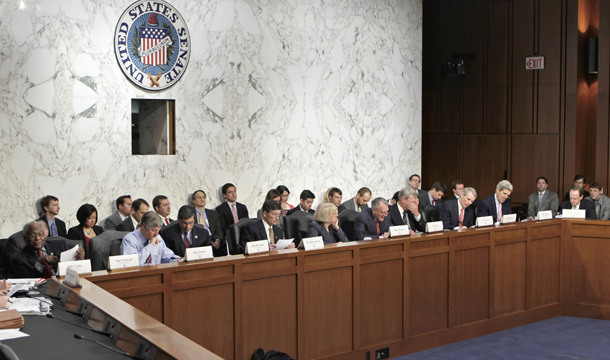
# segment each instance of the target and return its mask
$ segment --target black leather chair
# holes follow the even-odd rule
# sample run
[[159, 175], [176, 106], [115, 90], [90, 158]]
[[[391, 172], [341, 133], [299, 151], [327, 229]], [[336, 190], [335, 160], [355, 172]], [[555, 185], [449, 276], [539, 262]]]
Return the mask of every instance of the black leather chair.
[[4, 344], [0, 344], [0, 360], [19, 360], [19, 358], [15, 353], [9, 346]]
[[339, 226], [344, 232], [349, 240], [352, 241], [356, 240], [354, 234], [355, 220], [359, 213], [353, 210], [345, 210], [338, 216], [339, 222]]
[[284, 237], [288, 239], [294, 238], [294, 242], [297, 247], [300, 243], [302, 239], [308, 237], [308, 224], [315, 220], [313, 214], [303, 211], [298, 211], [288, 216], [282, 217], [282, 225], [284, 233]]
[[[93, 271], [107, 269], [108, 265], [108, 258], [110, 255], [120, 255], [120, 246], [122, 239], [128, 232], [112, 230], [106, 230], [101, 234], [91, 239], [89, 243], [89, 254]], [[111, 254], [111, 246], [114, 240], [117, 242], [115, 251], [119, 253]]]
[[514, 207], [511, 209], [512, 213], [516, 213], [518, 218], [517, 220], [519, 221], [522, 220], [527, 219], [528, 209], [528, 204], [522, 204], [521, 206], [515, 207]]
[[109, 256], [112, 256], [121, 255], [121, 251], [120, 248], [122, 243], [122, 239], [114, 239], [116, 240], [112, 240], [110, 244]]
[[431, 222], [439, 221], [441, 220], [440, 215], [440, 207], [434, 206], [427, 206], [421, 213], [423, 218], [426, 223]]
[[229, 237], [227, 240], [230, 254], [243, 254], [245, 249], [240, 245], [240, 240], [241, 234], [244, 228], [250, 224], [254, 222], [259, 221], [258, 219], [248, 218], [242, 218], [236, 223], [229, 226]]

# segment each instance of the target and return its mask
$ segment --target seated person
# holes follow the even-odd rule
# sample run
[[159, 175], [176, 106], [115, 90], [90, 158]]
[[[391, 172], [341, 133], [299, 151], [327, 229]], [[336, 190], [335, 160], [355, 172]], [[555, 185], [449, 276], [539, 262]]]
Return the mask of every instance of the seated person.
[[58, 236], [65, 237], [67, 233], [66, 228], [65, 222], [60, 219], [56, 217], [60, 210], [59, 202], [58, 198], [52, 195], [47, 195], [40, 200], [41, 207], [43, 211], [43, 215], [38, 219], [44, 220], [48, 230], [49, 236]]
[[440, 181], [435, 181], [430, 190], [426, 192], [425, 191], [418, 196], [419, 200], [419, 204], [420, 210], [423, 210], [429, 206], [435, 206], [441, 208], [442, 198], [446, 192], [446, 187], [445, 183]]
[[[265, 199], [265, 201], [272, 200], [276, 202], [281, 205], [281, 196], [279, 192], [275, 189], [270, 189], [267, 193]], [[257, 219], [262, 219], [262, 215], [263, 211], [262, 208], [257, 211]], [[280, 216], [284, 216], [281, 212]]]
[[536, 180], [536, 184], [538, 191], [529, 195], [528, 202], [528, 219], [533, 220], [539, 211], [544, 211], [551, 210], [553, 218], [554, 218], [559, 207], [559, 199], [557, 194], [549, 190], [548, 189], [548, 180], [542, 176]]
[[229, 235], [229, 228], [232, 224], [237, 223], [241, 219], [249, 217], [249, 213], [247, 208], [244, 204], [237, 202], [237, 194], [235, 185], [231, 183], [225, 183], [222, 188], [222, 195], [226, 201], [223, 202], [215, 208], [216, 212], [219, 214], [222, 228], [225, 235]]
[[[581, 188], [583, 197], [585, 198], [590, 196], [589, 192], [585, 190], [586, 186], [586, 178], [585, 176], [581, 174], [577, 174], [574, 178], [574, 186], [579, 186], [577, 187]], [[565, 194], [564, 199], [564, 201], [569, 201], [570, 199], [570, 191], [569, 191]]]
[[91, 238], [95, 237], [103, 232], [103, 228], [97, 225], [97, 209], [92, 204], [83, 204], [78, 210], [76, 215], [79, 225], [70, 228], [67, 235], [67, 239], [82, 240], [85, 248], [85, 258], [89, 260], [89, 242]]
[[[26, 242], [22, 230], [21, 230], [11, 235], [10, 235], [1, 253], [0, 260], [0, 273], [6, 278], [12, 277], [11, 264], [11, 259], [17, 255], [26, 245]], [[45, 220], [36, 220], [42, 223]]]
[[512, 184], [507, 180], [502, 180], [497, 184], [495, 193], [484, 199], [480, 203], [477, 208], [477, 217], [492, 216], [494, 223], [500, 222], [503, 215], [511, 214], [510, 198], [509, 197], [513, 190]]
[[164, 223], [155, 211], [148, 211], [142, 217], [140, 223], [140, 228], [128, 234], [124, 237], [120, 247], [122, 255], [134, 254], [138, 254], [140, 266], [174, 262], [178, 260], [173, 251], [166, 246], [159, 232]]
[[[26, 246], [13, 258], [11, 263], [12, 271], [12, 276], [19, 278], [51, 278], [56, 268], [57, 264], [59, 260], [58, 256], [64, 251], [68, 250], [68, 247], [64, 240], [58, 239], [60, 241], [47, 242], [48, 229], [38, 221], [34, 221], [25, 225], [23, 231], [26, 242]], [[76, 260], [82, 260], [84, 257], [84, 251], [81, 247], [76, 254]]]
[[341, 213], [346, 210], [351, 210], [359, 212], [366, 210], [368, 207], [368, 203], [372, 196], [371, 190], [366, 187], [361, 187], [358, 191], [355, 197], [352, 198], [341, 204], [338, 209], [339, 213]]
[[371, 208], [368, 208], [357, 215], [355, 222], [354, 231], [355, 240], [361, 240], [367, 237], [375, 239], [378, 238], [388, 238], [388, 232], [391, 221], [388, 215], [389, 208], [387, 200], [380, 197], [373, 199]]
[[164, 227], [160, 232], [161, 237], [165, 240], [166, 246], [170, 249], [177, 255], [181, 257], [185, 256], [187, 248], [195, 247], [212, 246], [211, 237], [206, 229], [201, 225], [195, 223], [195, 211], [193, 207], [185, 205], [179, 209], [178, 216], [178, 221]]
[[309, 190], [303, 190], [300, 195], [300, 203], [294, 208], [289, 211], [288, 211], [286, 215], [291, 215], [299, 211], [305, 211], [310, 213], [313, 214], [315, 213], [313, 209], [310, 208], [312, 207], [315, 197], [315, 195]]
[[398, 202], [388, 208], [392, 226], [409, 225], [411, 235], [416, 231], [421, 232], [425, 232], [426, 223], [423, 217], [420, 213], [419, 200], [418, 194], [410, 187], [404, 187], [398, 194]]
[[389, 201], [390, 207], [398, 202], [398, 198], [399, 194], [400, 191], [398, 191], [394, 193], [392, 197]]
[[284, 185], [280, 185], [275, 189], [280, 193], [281, 197], [281, 202], [280, 204], [285, 215], [289, 210], [290, 210], [294, 208], [294, 206], [288, 203], [288, 201], [290, 193], [289, 189], [285, 186]]
[[[267, 240], [269, 243], [270, 250], [274, 250], [276, 242], [281, 239], [283, 239], [283, 234], [282, 229], [278, 226], [276, 224], [280, 217], [280, 213], [282, 212], [280, 204], [273, 200], [268, 200], [263, 204], [262, 219], [259, 221], [253, 222], [243, 229], [240, 240], [240, 244], [243, 249], [246, 249], [247, 242], [262, 240]], [[296, 244], [292, 243], [287, 248], [294, 248]]]
[[325, 245], [340, 242], [348, 242], [348, 238], [338, 224], [338, 213], [337, 206], [333, 203], [321, 203], [317, 208], [314, 215], [314, 221], [308, 224], [308, 237], [312, 237], [321, 236]]
[[583, 190], [580, 186], [574, 185], [569, 192], [569, 201], [564, 201], [561, 205], [561, 209], [586, 210], [585, 219], [597, 219], [597, 216], [594, 203], [588, 200], [584, 199]]
[[442, 203], [441, 208], [440, 217], [443, 223], [443, 228], [451, 230], [457, 227], [461, 228], [473, 226], [475, 223], [475, 211], [469, 206], [476, 200], [477, 194], [475, 189], [471, 187], [465, 187], [462, 191], [462, 195], [460, 198], [448, 200]]
[[323, 203], [329, 203], [327, 202], [334, 203], [337, 207], [341, 206], [342, 200], [342, 192], [339, 188], [335, 187], [330, 187], [325, 193], [322, 200]]
[[131, 215], [128, 217], [121, 223], [117, 227], [117, 231], [126, 231], [131, 232], [135, 230], [139, 229], [141, 219], [144, 214], [149, 211], [149, 205], [145, 199], [139, 198], [132, 202], [131, 211]]
[[117, 198], [116, 202], [117, 210], [103, 221], [104, 230], [117, 230], [118, 225], [124, 221], [131, 214], [132, 200], [130, 195], [122, 195]]

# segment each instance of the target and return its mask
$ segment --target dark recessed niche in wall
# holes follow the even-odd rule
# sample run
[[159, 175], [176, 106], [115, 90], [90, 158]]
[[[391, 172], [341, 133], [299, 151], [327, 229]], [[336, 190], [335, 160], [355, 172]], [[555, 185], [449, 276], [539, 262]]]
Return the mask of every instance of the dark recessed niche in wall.
[[131, 123], [132, 137], [132, 155], [175, 155], [175, 100], [137, 99], [132, 99]]

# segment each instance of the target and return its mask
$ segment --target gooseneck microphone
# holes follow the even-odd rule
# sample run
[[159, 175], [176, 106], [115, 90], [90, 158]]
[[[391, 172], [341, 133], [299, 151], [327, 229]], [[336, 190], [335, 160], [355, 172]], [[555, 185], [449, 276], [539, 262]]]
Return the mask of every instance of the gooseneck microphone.
[[102, 346], [110, 350], [130, 358], [135, 359], [141, 360], [142, 358], [130, 354], [114, 348], [103, 343], [98, 341], [86, 338], [83, 335], [79, 334], [74, 334], [74, 338], [79, 339], [90, 341]]

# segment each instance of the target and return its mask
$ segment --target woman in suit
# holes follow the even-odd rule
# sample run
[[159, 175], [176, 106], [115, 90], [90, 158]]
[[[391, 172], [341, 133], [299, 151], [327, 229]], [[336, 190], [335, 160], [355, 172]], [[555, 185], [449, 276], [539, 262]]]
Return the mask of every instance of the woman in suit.
[[78, 210], [76, 216], [80, 224], [69, 229], [67, 236], [69, 239], [78, 240], [82, 240], [85, 246], [85, 258], [89, 260], [89, 243], [90, 239], [100, 234], [104, 231], [102, 227], [96, 225], [97, 219], [97, 210], [92, 204], [83, 204]]
[[340, 242], [348, 242], [347, 237], [343, 231], [338, 225], [338, 212], [336, 204], [330, 203], [321, 203], [317, 208], [314, 215], [314, 221], [309, 224], [308, 229], [308, 237], [322, 236], [324, 244], [330, 244]]
[[279, 193], [281, 197], [280, 204], [285, 215], [289, 210], [290, 210], [294, 208], [294, 206], [289, 204], [288, 205], [288, 200], [290, 193], [289, 189], [285, 186], [283, 185], [279, 185], [276, 189]]

